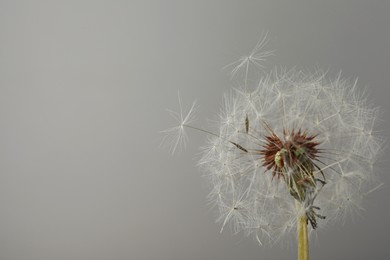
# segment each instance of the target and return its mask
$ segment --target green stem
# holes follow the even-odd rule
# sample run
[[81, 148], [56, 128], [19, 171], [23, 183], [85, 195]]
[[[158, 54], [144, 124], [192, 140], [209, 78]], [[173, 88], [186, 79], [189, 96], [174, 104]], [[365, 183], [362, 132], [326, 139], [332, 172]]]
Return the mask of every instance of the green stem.
[[309, 258], [309, 248], [308, 239], [307, 224], [307, 220], [306, 215], [301, 215], [303, 216], [300, 216], [297, 223], [298, 233], [298, 260], [308, 260]]

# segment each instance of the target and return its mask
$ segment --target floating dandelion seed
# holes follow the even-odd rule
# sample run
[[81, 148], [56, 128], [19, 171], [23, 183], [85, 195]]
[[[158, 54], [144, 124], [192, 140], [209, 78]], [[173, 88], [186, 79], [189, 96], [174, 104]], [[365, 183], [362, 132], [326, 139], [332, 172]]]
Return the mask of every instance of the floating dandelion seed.
[[[374, 189], [373, 166], [383, 146], [383, 140], [376, 135], [374, 128], [378, 110], [368, 105], [365, 93], [358, 90], [357, 86], [339, 77], [334, 80], [329, 80], [325, 73], [317, 72], [313, 74], [292, 70], [290, 71], [276, 71], [263, 77], [253, 91], [247, 89], [246, 80], [243, 89], [235, 89], [224, 99], [225, 106], [220, 114], [219, 127], [214, 133], [189, 125], [187, 117], [179, 116], [182, 120], [179, 126], [186, 126], [208, 133], [209, 137], [198, 165], [204, 170], [211, 185], [210, 200], [219, 210], [219, 220], [223, 228], [229, 223], [235, 232], [242, 232], [248, 235], [253, 235], [260, 244], [267, 243], [273, 245], [281, 241], [287, 233], [295, 234], [298, 224], [299, 259], [308, 259], [307, 233], [339, 218], [344, 219], [346, 215], [360, 211], [362, 198]], [[183, 128], [173, 128], [181, 133]], [[174, 141], [176, 147], [180, 141]], [[183, 135], [178, 133], [179, 140]]]
[[173, 110], [168, 110], [169, 113], [179, 124], [169, 129], [160, 132], [165, 134], [165, 136], [163, 139], [162, 144], [166, 144], [171, 149], [172, 155], [178, 149], [182, 149], [186, 147], [188, 140], [188, 138], [185, 131], [184, 132], [184, 127], [189, 126], [194, 120], [195, 122], [194, 112], [196, 109], [196, 102], [194, 101], [191, 107], [186, 114], [183, 107], [181, 98], [180, 93], [178, 93], [179, 107], [179, 112], [171, 111]]
[[262, 63], [266, 61], [266, 59], [274, 54], [274, 51], [263, 51], [263, 48], [268, 44], [267, 32], [263, 32], [258, 41], [254, 49], [250, 53], [250, 54], [245, 56], [241, 56], [238, 60], [227, 65], [222, 69], [232, 68], [231, 73], [231, 78], [239, 76], [244, 76], [245, 80], [245, 87], [247, 84], [247, 80], [249, 73], [250, 68], [253, 67], [262, 70], [266, 67]]

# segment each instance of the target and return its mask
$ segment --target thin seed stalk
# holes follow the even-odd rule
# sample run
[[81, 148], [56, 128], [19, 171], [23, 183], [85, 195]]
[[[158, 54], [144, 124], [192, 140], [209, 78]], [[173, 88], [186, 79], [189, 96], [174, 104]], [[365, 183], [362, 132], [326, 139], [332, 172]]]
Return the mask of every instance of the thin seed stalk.
[[301, 216], [300, 216], [297, 222], [298, 244], [298, 260], [308, 260], [309, 258], [309, 248], [308, 239], [307, 222], [307, 218], [305, 214]]

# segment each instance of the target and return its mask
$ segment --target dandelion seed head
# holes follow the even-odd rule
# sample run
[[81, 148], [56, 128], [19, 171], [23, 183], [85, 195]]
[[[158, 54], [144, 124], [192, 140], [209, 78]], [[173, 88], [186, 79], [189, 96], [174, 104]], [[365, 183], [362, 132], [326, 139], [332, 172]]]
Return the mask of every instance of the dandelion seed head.
[[[362, 209], [362, 200], [365, 193], [371, 189], [374, 181], [371, 166], [382, 147], [382, 140], [375, 136], [374, 127], [378, 109], [368, 107], [365, 97], [361, 95], [355, 85], [339, 77], [331, 81], [322, 73], [307, 74], [300, 71], [293, 71], [276, 72], [271, 76], [261, 79], [257, 87], [251, 91], [246, 88], [232, 91], [224, 100], [225, 107], [220, 114], [219, 136], [209, 137], [199, 164], [213, 187], [209, 198], [218, 209], [222, 231], [227, 224], [233, 227], [234, 232], [242, 232], [247, 235], [253, 235], [260, 244], [275, 244], [281, 242], [285, 234], [295, 232], [294, 224], [298, 215], [305, 211], [313, 229], [326, 225], [337, 220], [345, 221], [353, 216], [357, 216]], [[295, 205], [297, 201], [302, 205], [300, 213]]]
[[209, 203], [217, 209], [217, 220], [221, 225], [221, 233], [229, 225], [235, 234], [242, 233], [248, 236], [253, 236], [259, 244], [277, 245], [286, 240], [287, 234], [295, 237], [297, 220], [304, 214], [309, 224], [309, 234], [315, 234], [314, 230], [338, 221], [345, 222], [358, 216], [364, 210], [362, 204], [364, 197], [379, 188], [382, 184], [374, 178], [373, 166], [383, 148], [384, 140], [377, 133], [378, 109], [369, 105], [366, 92], [357, 87], [357, 82], [343, 79], [340, 74], [334, 79], [329, 78], [326, 72], [317, 70], [313, 73], [296, 70], [276, 70], [261, 77], [256, 85], [248, 84], [248, 75], [251, 67], [262, 70], [262, 61], [273, 53], [260, 51], [267, 42], [265, 35], [250, 54], [227, 66], [233, 66], [232, 76], [242, 75], [244, 84], [224, 96], [223, 103], [214, 130], [210, 131], [191, 125], [194, 119], [195, 102], [188, 111], [183, 109], [179, 95], [180, 112], [169, 112], [177, 121], [177, 125], [165, 131], [165, 143], [170, 144], [172, 152], [186, 145], [187, 137], [184, 128], [190, 128], [207, 133], [207, 142], [202, 148], [201, 157], [198, 163], [210, 185]]

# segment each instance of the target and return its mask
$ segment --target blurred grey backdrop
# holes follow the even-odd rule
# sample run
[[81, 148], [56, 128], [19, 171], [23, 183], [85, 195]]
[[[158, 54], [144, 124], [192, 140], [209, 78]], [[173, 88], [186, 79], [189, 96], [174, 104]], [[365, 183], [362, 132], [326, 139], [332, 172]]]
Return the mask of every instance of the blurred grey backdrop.
[[[353, 78], [359, 77], [358, 85], [369, 87], [372, 102], [382, 108], [382, 134], [388, 136], [390, 128], [390, 50], [390, 1], [342, 1], [338, 0], [312, 1], [221, 1], [107, 1], [36, 1], [0, 0], [0, 259], [8, 260], [159, 259], [163, 260], [236, 259], [296, 259], [295, 241], [284, 247], [261, 247], [253, 240], [227, 230], [220, 234], [220, 226], [214, 223], [215, 215], [206, 203], [207, 185], [196, 167], [196, 155], [206, 136], [190, 131], [190, 146], [182, 153], [172, 157], [167, 150], [158, 147], [162, 136], [157, 132], [171, 126], [172, 122], [164, 109], [178, 109], [177, 90], [181, 91], [185, 104], [190, 105], [195, 98], [199, 101], [199, 124], [204, 125], [218, 112], [223, 94], [236, 85], [221, 68], [251, 50], [264, 30], [269, 31], [269, 49], [276, 49], [276, 55], [265, 65], [304, 68], [320, 67]], [[344, 224], [338, 223], [321, 230], [311, 243], [311, 259], [390, 259], [390, 226], [388, 153], [384, 153], [376, 172], [386, 184], [367, 199], [363, 216]]]

